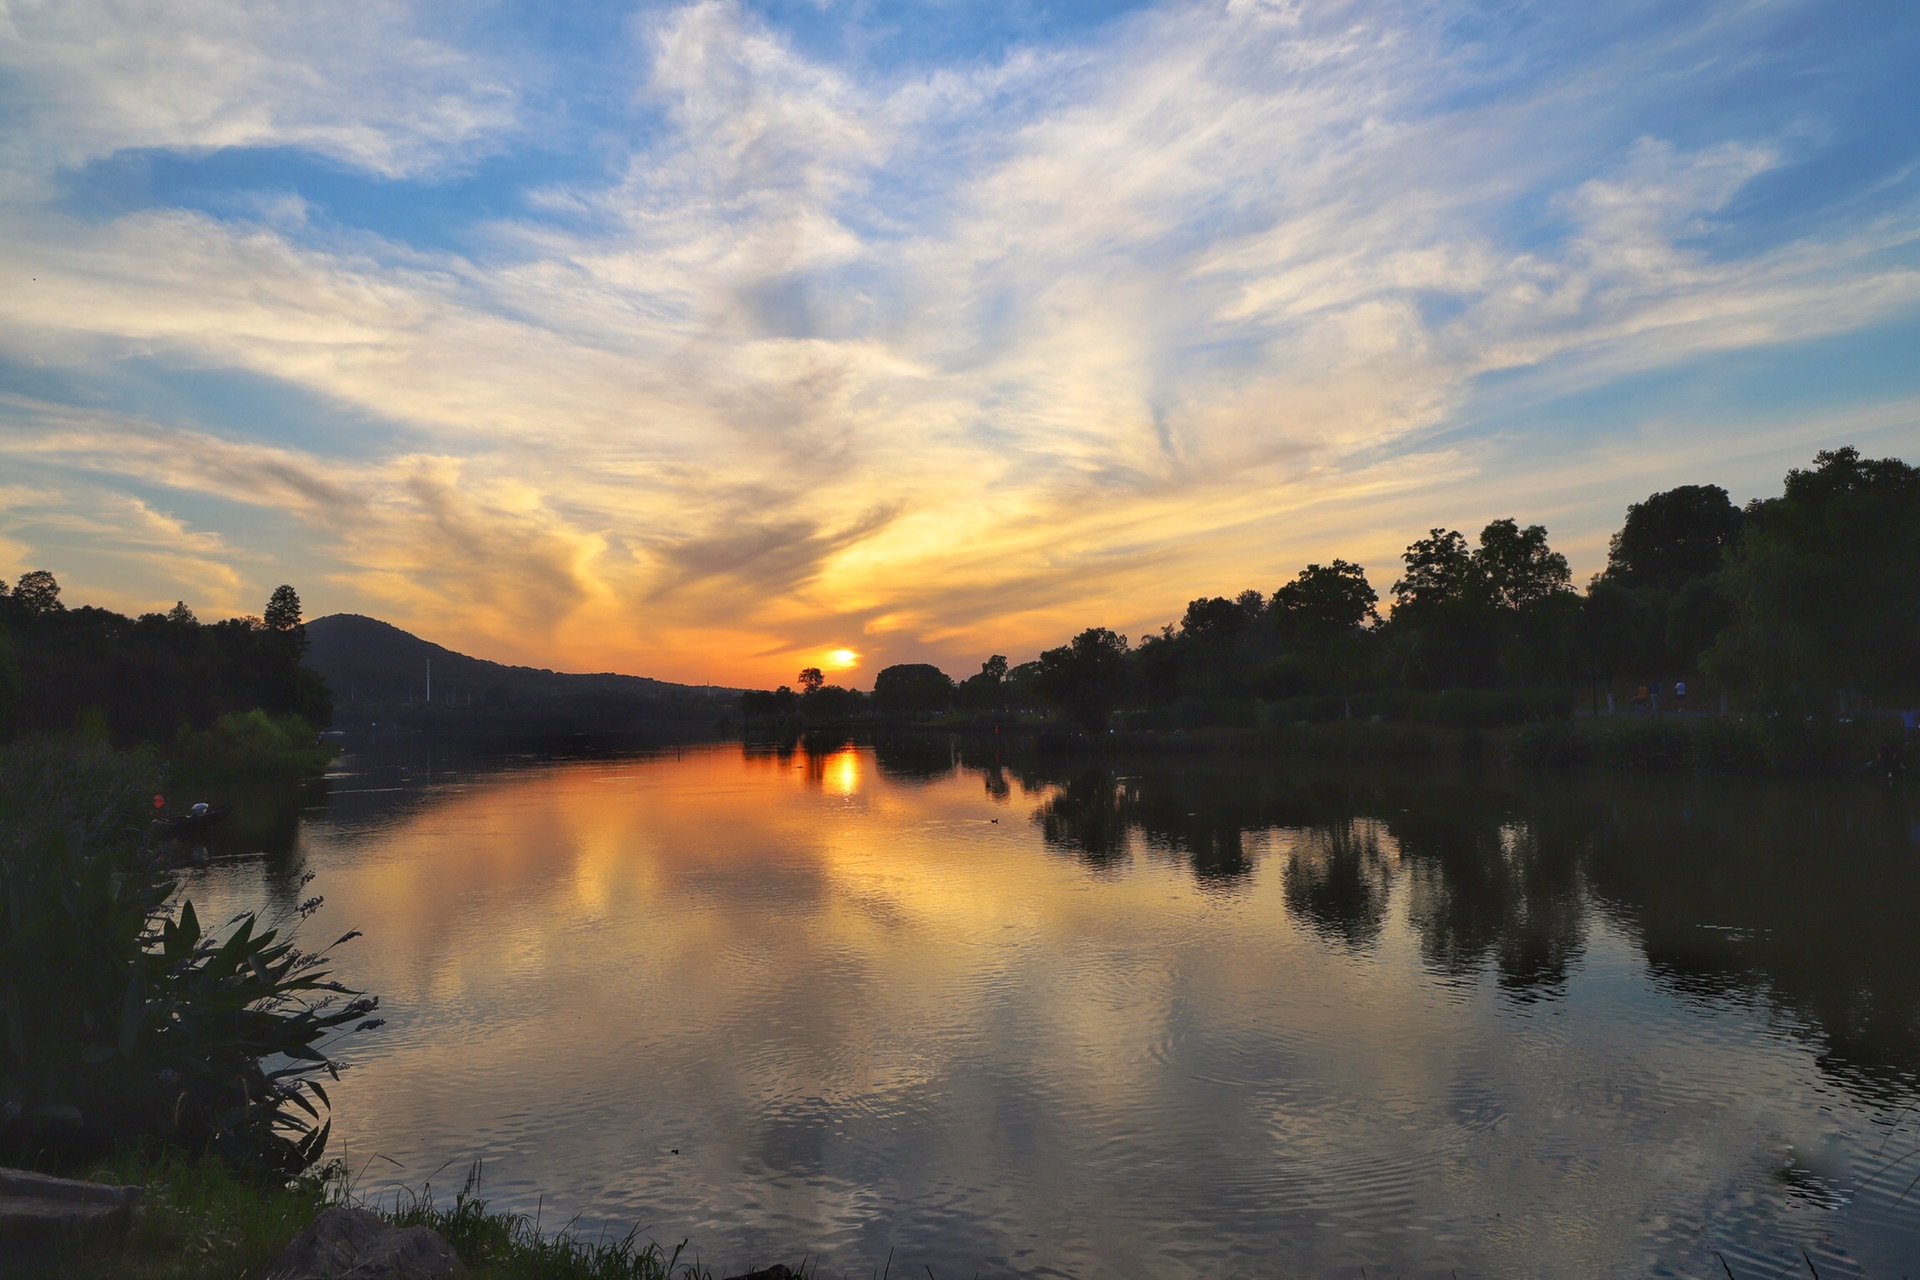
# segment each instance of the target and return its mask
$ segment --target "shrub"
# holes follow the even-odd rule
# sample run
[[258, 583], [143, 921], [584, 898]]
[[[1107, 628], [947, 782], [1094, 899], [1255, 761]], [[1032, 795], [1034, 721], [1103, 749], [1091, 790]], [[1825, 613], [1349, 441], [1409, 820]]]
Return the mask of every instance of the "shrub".
[[1401, 689], [1386, 689], [1356, 699], [1355, 714], [1369, 717], [1377, 715], [1385, 722], [1397, 722], [1408, 721], [1414, 718], [1413, 711], [1419, 696], [1411, 690]]
[[1570, 692], [1558, 689], [1481, 690], [1461, 689], [1417, 696], [1409, 711], [1408, 718], [1414, 721], [1464, 729], [1483, 729], [1547, 720], [1563, 720], [1571, 716], [1573, 698]]
[[1174, 728], [1182, 730], [1192, 730], [1211, 727], [1219, 723], [1216, 713], [1216, 704], [1193, 695], [1184, 695], [1175, 701], [1168, 710], [1169, 721]]
[[1594, 755], [1594, 737], [1569, 721], [1547, 721], [1528, 725], [1521, 729], [1514, 739], [1513, 750], [1515, 759], [1522, 764], [1550, 767], [1565, 767], [1589, 763]]
[[226, 779], [292, 777], [322, 772], [333, 757], [332, 749], [318, 744], [314, 728], [296, 716], [274, 716], [258, 709], [223, 715], [206, 731], [182, 730], [176, 739], [172, 760], [177, 771], [193, 776]]
[[1733, 773], [1757, 773], [1767, 768], [1767, 755], [1761, 735], [1752, 724], [1744, 720], [1716, 718], [1688, 723], [1690, 758], [1694, 768], [1712, 772]]
[[17, 1159], [86, 1157], [127, 1142], [162, 1142], [193, 1151], [215, 1149], [244, 1167], [283, 1174], [304, 1168], [320, 1155], [329, 1133], [319, 1111], [329, 1103], [319, 1077], [338, 1073], [321, 1042], [348, 1023], [369, 1027], [375, 1003], [328, 979], [324, 956], [301, 952], [277, 929], [243, 913], [221, 930], [204, 930], [190, 901], [170, 907], [174, 884], [145, 848], [142, 811], [154, 784], [152, 764], [82, 740], [23, 742], [0, 750], [0, 1150]]
[[1782, 713], [1764, 718], [1759, 724], [1758, 732], [1767, 762], [1773, 768], [1782, 772], [1813, 773], [1849, 772], [1873, 756], [1875, 731], [1871, 725], [1843, 724], [1829, 717]]
[[1643, 719], [1612, 727], [1598, 737], [1597, 755], [1601, 763], [1617, 768], [1647, 771], [1669, 771], [1685, 767], [1689, 758], [1689, 741], [1686, 732], [1671, 722], [1654, 719]]
[[1357, 720], [1317, 725], [1278, 724], [1267, 732], [1263, 741], [1269, 749], [1322, 759], [1376, 760], [1413, 760], [1439, 757], [1461, 746], [1437, 731], [1423, 726]]

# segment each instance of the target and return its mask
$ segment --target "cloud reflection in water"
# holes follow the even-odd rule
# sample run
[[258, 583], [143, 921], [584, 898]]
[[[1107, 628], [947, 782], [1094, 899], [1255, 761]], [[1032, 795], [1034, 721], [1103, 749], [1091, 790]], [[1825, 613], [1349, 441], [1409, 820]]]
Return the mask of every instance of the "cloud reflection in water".
[[[336, 1094], [347, 1157], [389, 1154], [417, 1180], [445, 1162], [484, 1158], [498, 1200], [693, 1240], [719, 1264], [812, 1252], [851, 1274], [886, 1258], [951, 1274], [1191, 1275], [1256, 1272], [1586, 1276], [1696, 1270], [1719, 1247], [1742, 1274], [1803, 1243], [1844, 1275], [1848, 1256], [1876, 1271], [1920, 1250], [1920, 1214], [1885, 1195], [1837, 1205], [1800, 1184], [1861, 1178], [1920, 1061], [1920, 959], [1896, 904], [1914, 900], [1907, 801], [1895, 793], [1725, 783], [1310, 773], [1274, 766], [1065, 767], [929, 740], [863, 746], [803, 743], [440, 773], [432, 787], [334, 797], [284, 858], [217, 868], [194, 888], [224, 909], [294, 862], [317, 872], [329, 926], [364, 928], [343, 968], [387, 1000], [392, 1021]], [[1821, 1172], [1775, 1179], [1791, 1148], [1822, 1155]]]

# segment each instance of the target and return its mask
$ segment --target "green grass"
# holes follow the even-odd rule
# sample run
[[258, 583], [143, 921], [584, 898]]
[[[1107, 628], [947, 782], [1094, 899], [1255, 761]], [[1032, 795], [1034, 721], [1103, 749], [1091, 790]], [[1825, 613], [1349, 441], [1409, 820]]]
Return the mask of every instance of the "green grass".
[[618, 1237], [585, 1237], [566, 1229], [544, 1234], [529, 1216], [491, 1209], [480, 1195], [477, 1169], [450, 1202], [436, 1201], [431, 1187], [371, 1201], [356, 1197], [338, 1163], [312, 1175], [278, 1184], [240, 1178], [221, 1159], [125, 1154], [86, 1169], [82, 1175], [90, 1180], [148, 1188], [126, 1238], [84, 1241], [61, 1255], [48, 1275], [55, 1280], [262, 1280], [292, 1237], [326, 1205], [346, 1202], [370, 1209], [399, 1226], [428, 1226], [444, 1236], [464, 1260], [472, 1280], [712, 1280], [709, 1271], [682, 1258], [683, 1246], [668, 1250], [633, 1233]]
[[476, 1166], [450, 1204], [437, 1202], [430, 1185], [418, 1192], [400, 1191], [390, 1205], [367, 1205], [398, 1226], [429, 1226], [449, 1242], [478, 1280], [669, 1280], [708, 1280], [710, 1274], [696, 1263], [680, 1261], [685, 1242], [668, 1252], [652, 1241], [641, 1242], [634, 1230], [621, 1237], [581, 1237], [568, 1228], [551, 1235], [543, 1234], [530, 1216], [493, 1210], [479, 1194], [479, 1170]]
[[80, 1176], [95, 1181], [147, 1188], [124, 1241], [96, 1240], [64, 1256], [53, 1274], [65, 1280], [229, 1280], [262, 1277], [289, 1241], [332, 1198], [338, 1180], [331, 1173], [271, 1185], [243, 1179], [218, 1158], [189, 1159], [173, 1154], [155, 1157], [127, 1153], [84, 1170]]

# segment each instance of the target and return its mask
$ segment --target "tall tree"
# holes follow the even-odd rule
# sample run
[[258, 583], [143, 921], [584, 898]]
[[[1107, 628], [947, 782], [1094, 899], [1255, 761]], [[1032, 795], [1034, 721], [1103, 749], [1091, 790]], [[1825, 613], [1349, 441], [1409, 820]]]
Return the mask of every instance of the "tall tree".
[[12, 607], [17, 615], [33, 618], [38, 618], [62, 611], [64, 607], [60, 601], [60, 587], [53, 573], [45, 570], [32, 570], [21, 575], [11, 596]]
[[1719, 568], [1723, 554], [1740, 530], [1743, 516], [1722, 487], [1711, 485], [1687, 485], [1650, 495], [1645, 501], [1629, 505], [1622, 528], [1611, 537], [1606, 577], [1625, 586], [1678, 590], [1686, 581], [1714, 573]]
[[1570, 571], [1566, 558], [1549, 547], [1546, 528], [1537, 524], [1521, 529], [1512, 517], [1490, 522], [1481, 533], [1473, 561], [1484, 581], [1484, 589], [1494, 602], [1509, 609], [1523, 609], [1570, 590]]
[[298, 633], [304, 639], [301, 600], [292, 585], [282, 584], [273, 591], [261, 618], [266, 630], [284, 634]]
[[803, 696], [817, 693], [823, 686], [825, 682], [823, 673], [819, 667], [809, 667], [801, 670], [797, 677]]
[[1416, 540], [1403, 554], [1405, 574], [1392, 585], [1396, 613], [1407, 609], [1422, 611], [1440, 606], [1479, 603], [1483, 596], [1483, 580], [1464, 536], [1460, 532], [1434, 527], [1427, 538]]
[[983, 663], [980, 672], [959, 683], [955, 690], [956, 699], [961, 705], [974, 710], [1000, 710], [1004, 707], [1008, 662], [1004, 655], [994, 654]]
[[1578, 606], [1568, 586], [1570, 575], [1566, 559], [1550, 548], [1543, 525], [1520, 526], [1513, 518], [1489, 522], [1472, 549], [1460, 532], [1436, 528], [1406, 549], [1404, 576], [1394, 584], [1395, 607], [1388, 633], [1389, 655], [1405, 679], [1433, 685], [1486, 685], [1502, 678], [1526, 684], [1563, 668]]
[[1337, 558], [1330, 565], [1308, 564], [1293, 581], [1274, 591], [1270, 610], [1276, 624], [1286, 635], [1302, 637], [1351, 632], [1377, 620], [1378, 595], [1367, 580], [1363, 567]]
[[1748, 506], [1743, 532], [1728, 554], [1718, 582], [1734, 618], [1704, 659], [1709, 671], [1747, 696], [1775, 706], [1821, 707], [1884, 700], [1911, 704], [1920, 698], [1920, 478], [1920, 470], [1897, 459], [1863, 459], [1854, 448], [1819, 452], [1812, 469], [1789, 472], [1782, 496]]
[[1313, 682], [1335, 691], [1348, 691], [1364, 672], [1368, 661], [1368, 628], [1378, 624], [1378, 597], [1360, 566], [1337, 558], [1329, 565], [1309, 564], [1291, 581], [1274, 592], [1269, 612], [1276, 632], [1289, 651], [1265, 668], [1260, 684], [1268, 695], [1297, 691], [1304, 683]]
[[1249, 612], [1242, 602], [1221, 597], [1195, 599], [1189, 602], [1182, 620], [1180, 630], [1183, 638], [1205, 645], [1228, 644], [1249, 621]]
[[1665, 638], [1663, 614], [1659, 601], [1648, 593], [1632, 590], [1609, 576], [1598, 575], [1581, 603], [1579, 629], [1583, 669], [1595, 676], [1609, 678], [1622, 674], [1642, 680], [1662, 670]]
[[1091, 732], [1103, 729], [1126, 688], [1128, 673], [1128, 643], [1125, 637], [1105, 628], [1088, 628], [1067, 645], [1045, 651], [1039, 656], [1039, 682], [1043, 695]]
[[876, 675], [873, 693], [875, 703], [881, 711], [898, 713], [921, 714], [945, 711], [951, 703], [953, 682], [942, 670], [932, 664], [897, 664], [883, 669]]

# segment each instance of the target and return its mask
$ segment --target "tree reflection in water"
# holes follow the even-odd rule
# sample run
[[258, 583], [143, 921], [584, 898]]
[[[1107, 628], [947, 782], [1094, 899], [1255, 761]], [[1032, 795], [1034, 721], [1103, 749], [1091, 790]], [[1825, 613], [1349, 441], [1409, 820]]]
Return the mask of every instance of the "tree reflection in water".
[[1059, 768], [1049, 761], [1005, 763], [962, 757], [962, 768], [1013, 774], [1040, 801], [1031, 815], [1047, 846], [1112, 870], [1134, 854], [1180, 858], [1201, 884], [1231, 888], [1256, 873], [1263, 847], [1279, 856], [1286, 908], [1296, 921], [1331, 944], [1360, 951], [1378, 942], [1399, 890], [1425, 965], [1446, 980], [1471, 983], [1489, 972], [1511, 1000], [1559, 999], [1598, 919], [1639, 942], [1657, 984], [1691, 1001], [1764, 1000], [1818, 1039], [1823, 1061], [1864, 1084], [1920, 1069], [1920, 938], [1910, 926], [1910, 905], [1920, 898], [1920, 802], [1905, 792], [1856, 782], [1381, 770], [1360, 779], [1274, 762]]
[[1379, 825], [1371, 819], [1334, 821], [1306, 830], [1289, 848], [1284, 876], [1285, 901], [1289, 911], [1321, 936], [1355, 950], [1365, 950], [1378, 941], [1387, 917], [1388, 897], [1394, 876], [1393, 863], [1383, 855]]
[[1106, 866], [1117, 862], [1129, 854], [1128, 834], [1138, 821], [1131, 811], [1135, 808], [1135, 780], [1119, 781], [1106, 770], [1089, 770], [1073, 776], [1049, 795], [1031, 816], [1048, 847], [1078, 855], [1091, 866]]
[[[1904, 1182], [1869, 1175], [1920, 1142], [1911, 1104], [1920, 1056], [1920, 948], [1908, 920], [1920, 886], [1920, 793], [1859, 783], [1331, 766], [1278, 759], [1051, 757], [995, 737], [904, 736], [880, 744], [823, 735], [555, 770], [551, 755], [498, 763], [484, 786], [443, 755], [356, 764], [287, 856], [210, 867], [228, 899], [327, 891], [344, 925], [367, 926], [368, 985], [405, 992], [420, 1020], [354, 1088], [357, 1133], [380, 1133], [428, 1173], [456, 1142], [527, 1152], [533, 1115], [552, 1184], [616, 1217], [670, 1203], [690, 1220], [763, 1221], [769, 1240], [805, 1231], [881, 1266], [898, 1229], [927, 1257], [965, 1257], [986, 1273], [1021, 1270], [1023, 1242], [1082, 1223], [1137, 1262], [1128, 1232], [1174, 1241], [1152, 1274], [1448, 1274], [1708, 1274], [1723, 1247], [1738, 1276], [1775, 1274], [1806, 1244], [1821, 1275], [1851, 1275], [1843, 1250], [1872, 1252], [1871, 1274], [1898, 1275], [1920, 1231]], [[708, 1141], [715, 1176], [692, 1191], [685, 1166], [644, 1159], [663, 1122]], [[440, 1108], [472, 1087], [502, 1102], [497, 1130], [470, 1107]], [[1061, 1272], [1128, 1274], [1076, 1244]], [[485, 1037], [488, 1052], [448, 1057], [445, 1035]]]
[[1548, 998], [1562, 992], [1569, 967], [1584, 947], [1587, 913], [1578, 869], [1577, 842], [1544, 835], [1537, 817], [1517, 812], [1499, 792], [1461, 786], [1452, 796], [1417, 796], [1386, 824], [1411, 877], [1410, 919], [1420, 935], [1423, 955], [1436, 970], [1459, 979], [1477, 975], [1491, 960], [1503, 989], [1520, 999]]

